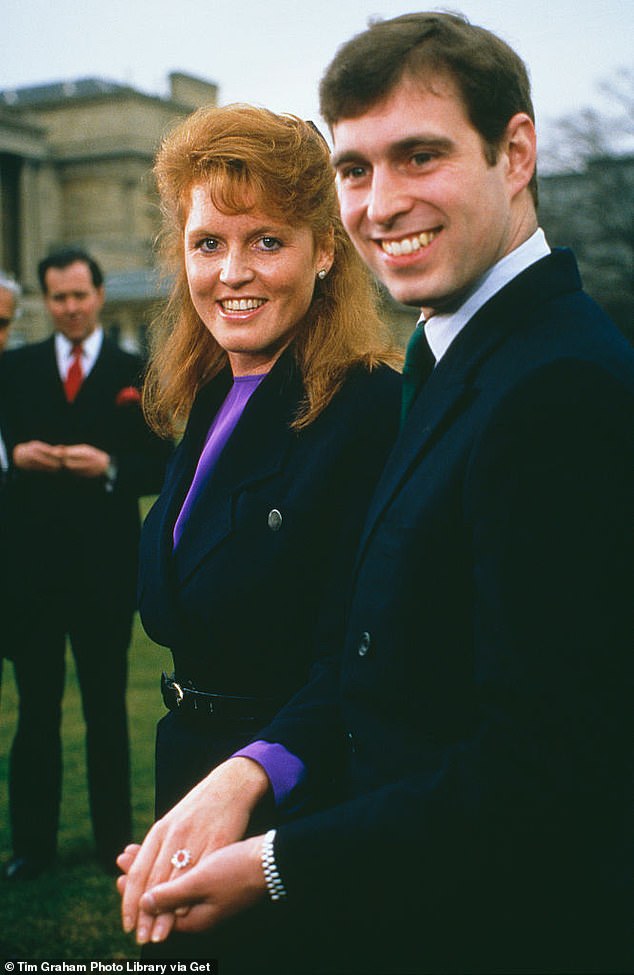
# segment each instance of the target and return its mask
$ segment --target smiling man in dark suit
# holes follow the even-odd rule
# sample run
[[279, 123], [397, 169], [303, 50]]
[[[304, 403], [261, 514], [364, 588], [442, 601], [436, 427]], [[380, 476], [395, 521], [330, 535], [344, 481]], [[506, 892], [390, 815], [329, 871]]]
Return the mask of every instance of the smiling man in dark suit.
[[19, 720], [10, 760], [10, 808], [14, 855], [4, 870], [8, 880], [26, 879], [38, 874], [55, 857], [61, 785], [60, 726], [66, 640], [69, 636], [76, 664], [86, 725], [90, 806], [99, 861], [112, 872], [116, 853], [131, 831], [127, 725], [125, 699], [128, 648], [134, 606], [139, 525], [138, 496], [159, 489], [167, 450], [147, 429], [140, 408], [141, 359], [121, 350], [104, 335], [98, 319], [104, 300], [103, 273], [92, 257], [81, 250], [68, 250], [45, 257], [38, 269], [46, 306], [56, 334], [43, 342], [4, 355], [0, 385], [5, 436], [13, 457], [2, 509], [6, 542], [12, 567], [10, 583], [13, 621], [18, 635], [7, 652], [13, 657], [19, 697]]
[[[323, 669], [259, 737], [262, 743], [219, 768], [119, 861], [125, 869], [124, 922], [141, 940], [160, 939], [172, 923], [184, 931], [209, 926], [251, 906], [251, 918], [268, 909], [260, 970], [306, 972], [597, 972], [629, 970], [631, 945], [632, 557], [634, 354], [609, 320], [583, 291], [571, 252], [550, 250], [536, 217], [536, 142], [528, 76], [520, 58], [500, 39], [454, 15], [422, 12], [375, 24], [341, 49], [322, 81], [322, 111], [332, 130], [343, 221], [358, 250], [395, 298], [424, 311], [407, 356], [402, 430], [371, 504], [353, 576], [342, 665]], [[279, 745], [302, 762], [303, 772], [280, 811], [296, 808], [274, 833], [224, 846], [279, 777]], [[303, 790], [315, 791], [345, 750], [344, 801], [307, 816], [296, 815]], [[192, 867], [171, 870], [169, 857], [179, 848], [190, 852]], [[188, 913], [164, 914], [186, 904]]]

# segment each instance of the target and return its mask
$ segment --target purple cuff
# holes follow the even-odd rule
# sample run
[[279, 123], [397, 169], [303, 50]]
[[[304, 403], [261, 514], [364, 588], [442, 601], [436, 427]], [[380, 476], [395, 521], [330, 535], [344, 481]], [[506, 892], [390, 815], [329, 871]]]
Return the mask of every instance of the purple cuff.
[[256, 741], [235, 753], [230, 757], [247, 757], [257, 762], [265, 771], [270, 781], [275, 802], [278, 806], [286, 800], [292, 792], [304, 779], [306, 772], [304, 764], [294, 755], [281, 745], [262, 741]]

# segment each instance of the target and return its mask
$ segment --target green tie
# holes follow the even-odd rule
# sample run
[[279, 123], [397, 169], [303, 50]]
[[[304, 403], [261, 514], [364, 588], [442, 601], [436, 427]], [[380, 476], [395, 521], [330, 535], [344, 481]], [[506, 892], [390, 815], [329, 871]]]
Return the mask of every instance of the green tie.
[[425, 334], [424, 323], [419, 323], [409, 341], [406, 351], [402, 377], [402, 392], [401, 425], [402, 425], [421, 387], [433, 370], [436, 360], [430, 348]]

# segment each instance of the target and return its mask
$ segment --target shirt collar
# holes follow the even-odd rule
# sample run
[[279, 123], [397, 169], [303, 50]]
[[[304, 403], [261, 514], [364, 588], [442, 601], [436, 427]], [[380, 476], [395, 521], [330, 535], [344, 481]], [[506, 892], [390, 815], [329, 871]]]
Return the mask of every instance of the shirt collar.
[[[94, 330], [82, 343], [82, 363], [84, 374], [88, 373], [94, 364], [100, 352], [103, 341], [103, 330], [102, 326], [97, 326]], [[73, 353], [74, 345], [62, 332], [55, 332], [55, 347], [57, 360], [61, 375], [65, 375], [66, 370]]]
[[479, 280], [471, 294], [458, 309], [450, 313], [433, 315], [425, 323], [425, 334], [430, 347], [437, 361], [443, 356], [459, 333], [480, 308], [492, 297], [529, 266], [551, 253], [542, 228], [538, 228], [531, 237], [492, 266]]

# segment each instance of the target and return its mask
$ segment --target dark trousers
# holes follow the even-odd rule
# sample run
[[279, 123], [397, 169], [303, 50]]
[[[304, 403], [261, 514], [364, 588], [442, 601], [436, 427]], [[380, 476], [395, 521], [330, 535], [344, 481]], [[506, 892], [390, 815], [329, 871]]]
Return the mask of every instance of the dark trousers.
[[68, 634], [76, 666], [86, 727], [86, 752], [90, 809], [98, 857], [109, 864], [131, 839], [131, 822], [128, 733], [125, 698], [127, 678], [127, 654], [131, 633], [132, 614], [110, 613], [96, 618], [91, 611], [64, 611], [64, 606], [54, 605], [36, 615], [21, 632], [14, 663], [19, 699], [19, 719], [10, 757], [9, 794], [14, 855], [50, 859], [56, 853], [62, 774], [62, 755], [60, 731], [65, 673], [65, 647]]

